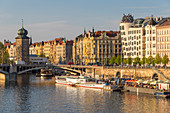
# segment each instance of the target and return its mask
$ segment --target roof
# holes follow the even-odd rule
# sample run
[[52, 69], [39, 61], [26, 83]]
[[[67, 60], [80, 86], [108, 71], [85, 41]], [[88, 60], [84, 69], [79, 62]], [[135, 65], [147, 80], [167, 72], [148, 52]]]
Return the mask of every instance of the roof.
[[106, 32], [106, 35], [110, 37], [114, 37], [118, 35], [116, 34], [120, 32], [118, 31], [96, 31], [94, 37], [98, 37], [101, 36], [102, 33]]
[[170, 19], [168, 18], [167, 18], [163, 20], [159, 23], [160, 28], [162, 26], [166, 26], [170, 25]]
[[156, 25], [157, 23], [152, 19], [154, 18], [151, 18], [148, 23], [148, 25]]
[[16, 42], [15, 42], [11, 45], [16, 45]]

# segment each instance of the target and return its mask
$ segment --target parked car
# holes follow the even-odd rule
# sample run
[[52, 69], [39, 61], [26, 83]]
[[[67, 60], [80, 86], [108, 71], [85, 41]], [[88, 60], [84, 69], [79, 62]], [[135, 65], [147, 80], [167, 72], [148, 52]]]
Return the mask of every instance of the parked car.
[[68, 62], [67, 65], [74, 65], [74, 63], [72, 62]]

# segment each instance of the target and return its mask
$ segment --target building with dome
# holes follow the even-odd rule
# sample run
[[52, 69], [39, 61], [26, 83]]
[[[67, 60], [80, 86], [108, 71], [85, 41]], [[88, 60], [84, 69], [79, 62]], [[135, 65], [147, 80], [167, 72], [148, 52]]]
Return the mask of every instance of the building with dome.
[[143, 18], [133, 19], [131, 15], [129, 13], [128, 15], [124, 15], [122, 18], [122, 22], [120, 24], [120, 30], [121, 34], [122, 46], [124, 58], [126, 58], [130, 57], [133, 59], [137, 57], [141, 58], [146, 57], [146, 58], [150, 56], [156, 57], [156, 26], [157, 26], [160, 21], [161, 23], [162, 18], [147, 17]]
[[24, 29], [23, 25], [22, 28], [18, 30], [17, 34], [19, 35], [15, 38], [16, 40], [16, 61], [24, 61], [27, 65], [29, 62], [29, 44], [30, 46], [29, 39], [31, 39], [27, 36], [28, 32], [26, 29]]

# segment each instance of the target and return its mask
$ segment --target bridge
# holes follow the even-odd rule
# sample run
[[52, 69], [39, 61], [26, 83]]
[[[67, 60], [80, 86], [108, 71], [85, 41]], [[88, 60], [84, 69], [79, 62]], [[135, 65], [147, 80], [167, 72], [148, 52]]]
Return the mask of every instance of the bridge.
[[150, 68], [132, 67], [127, 67], [109, 66], [93, 66], [75, 65], [17, 65], [13, 66], [13, 69], [10, 68], [10, 65], [0, 65], [0, 73], [7, 75], [9, 75], [10, 72], [11, 74], [10, 70], [14, 70], [11, 72], [15, 72], [18, 74], [22, 74], [30, 71], [39, 70], [45, 68], [46, 66], [50, 67], [54, 69], [59, 69], [64, 70], [78, 74], [82, 73], [95, 78], [100, 79], [105, 78], [103, 79], [108, 79], [112, 77], [120, 77], [122, 73], [122, 77], [126, 78], [147, 79], [151, 79], [155, 78], [161, 80], [170, 80], [170, 68]]

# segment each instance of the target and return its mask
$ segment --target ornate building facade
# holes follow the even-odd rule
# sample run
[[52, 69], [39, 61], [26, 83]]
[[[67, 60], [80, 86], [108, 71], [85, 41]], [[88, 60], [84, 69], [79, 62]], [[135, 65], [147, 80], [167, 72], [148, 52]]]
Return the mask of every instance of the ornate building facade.
[[122, 43], [123, 50], [123, 54], [124, 58], [126, 58], [130, 57], [134, 59], [134, 58], [138, 57], [140, 58], [152, 56], [155, 57], [156, 55], [156, 25], [163, 19], [159, 18], [147, 17], [143, 18], [139, 18], [134, 20], [132, 16], [129, 14], [123, 16], [122, 21], [120, 24], [120, 28]]
[[119, 32], [120, 31], [97, 31], [95, 32], [93, 27], [92, 33], [90, 30], [87, 35], [86, 33], [83, 40], [83, 62], [86, 66], [88, 63], [92, 63], [103, 62], [103, 64], [106, 64], [108, 59], [112, 58], [110, 57], [121, 55], [121, 38]]
[[78, 36], [74, 39], [73, 44], [73, 49], [72, 47], [73, 53], [73, 57], [72, 55], [74, 64], [83, 64], [83, 44], [84, 34], [83, 36], [82, 34]]

